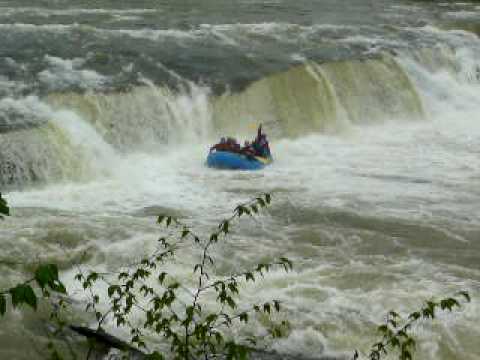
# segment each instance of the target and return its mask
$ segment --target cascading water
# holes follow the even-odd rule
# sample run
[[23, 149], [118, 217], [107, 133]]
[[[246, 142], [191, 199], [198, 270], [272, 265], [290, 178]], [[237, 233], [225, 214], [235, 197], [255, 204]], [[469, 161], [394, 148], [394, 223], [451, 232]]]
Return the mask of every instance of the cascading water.
[[[1, 151], [0, 160], [0, 184], [12, 186], [35, 182], [48, 183], [65, 179], [70, 180], [74, 179], [85, 180], [89, 177], [105, 175], [113, 164], [111, 162], [116, 156], [111, 146], [104, 141], [91, 126], [70, 110], [54, 111], [48, 105], [33, 97], [27, 97], [26, 99], [11, 101], [11, 105], [19, 111], [24, 110], [26, 106], [35, 120], [24, 129], [0, 134], [1, 141], [0, 146]], [[9, 98], [5, 103], [10, 103]]]
[[[273, 207], [255, 223], [247, 220], [216, 254], [219, 275], [284, 255], [295, 262], [294, 273], [275, 272], [242, 294], [244, 300], [260, 301], [277, 298], [283, 301], [290, 331], [271, 347], [281, 353], [304, 356], [344, 358], [354, 349], [366, 351], [375, 340], [375, 326], [391, 308], [409, 312], [426, 299], [468, 289], [474, 300], [460, 312], [418, 330], [418, 359], [478, 359], [480, 272], [480, 193], [476, 187], [480, 176], [478, 115], [480, 100], [480, 39], [470, 14], [478, 12], [478, 4], [374, 0], [346, 4], [336, 1], [241, 1], [234, 5], [207, 0], [202, 8], [168, 2], [145, 1], [120, 8], [102, 0], [93, 8], [83, 1], [73, 7], [59, 1], [49, 5], [0, 3], [0, 188], [12, 207], [12, 216], [0, 224], [2, 288], [26, 277], [36, 260], [58, 263], [79, 310], [74, 318], [82, 317], [83, 299], [73, 278], [77, 264], [101, 270], [116, 269], [152, 250], [160, 231], [153, 220], [157, 213], [169, 212], [181, 217], [204, 235], [237, 204], [261, 192], [273, 193]], [[269, 135], [275, 162], [263, 171], [248, 173], [209, 170], [204, 165], [207, 148], [223, 134], [250, 139], [261, 122]], [[40, 356], [26, 343], [42, 343], [45, 334], [37, 317], [22, 310], [0, 319], [0, 358], [25, 359]], [[171, 267], [188, 284], [191, 269], [186, 264], [196, 253], [186, 248], [184, 260]], [[263, 336], [264, 319], [256, 319], [245, 331]], [[107, 330], [129, 337], [107, 323]]]

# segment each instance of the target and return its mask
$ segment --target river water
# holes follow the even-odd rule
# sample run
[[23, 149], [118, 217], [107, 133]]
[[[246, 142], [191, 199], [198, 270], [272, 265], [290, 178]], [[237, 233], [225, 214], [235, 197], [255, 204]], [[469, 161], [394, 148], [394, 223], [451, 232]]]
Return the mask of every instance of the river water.
[[[391, 308], [407, 312], [417, 309], [425, 300], [468, 290], [474, 301], [458, 312], [416, 329], [418, 359], [480, 359], [480, 307], [477, 299], [480, 294], [480, 122], [480, 4], [476, 2], [286, 0], [194, 1], [53, 1], [0, 1], [0, 186], [12, 208], [12, 216], [0, 225], [0, 286], [6, 287], [26, 277], [36, 261], [53, 261], [62, 267], [62, 276], [79, 305], [79, 322], [83, 298], [73, 279], [77, 264], [98, 270], [112, 270], [132, 262], [152, 250], [162, 230], [154, 223], [156, 213], [173, 213], [205, 235], [238, 204], [262, 192], [272, 192], [273, 205], [255, 221], [243, 220], [231, 238], [216, 249], [218, 275], [286, 255], [296, 267], [289, 275], [278, 270], [241, 294], [245, 302], [278, 298], [286, 305], [282, 318], [290, 322], [289, 334], [269, 346], [280, 353], [319, 357], [325, 355], [341, 358], [356, 348], [366, 352], [375, 339], [375, 327]], [[275, 163], [260, 172], [214, 171], [203, 166], [208, 147], [223, 134], [252, 138], [260, 122], [269, 136]], [[31, 313], [14, 312], [0, 321], [0, 358], [35, 359], [45, 333], [42, 323]], [[185, 259], [172, 266], [172, 271], [188, 283], [190, 269]], [[265, 332], [260, 318], [245, 329], [260, 336]], [[186, 259], [196, 255], [190, 248], [182, 249]]]

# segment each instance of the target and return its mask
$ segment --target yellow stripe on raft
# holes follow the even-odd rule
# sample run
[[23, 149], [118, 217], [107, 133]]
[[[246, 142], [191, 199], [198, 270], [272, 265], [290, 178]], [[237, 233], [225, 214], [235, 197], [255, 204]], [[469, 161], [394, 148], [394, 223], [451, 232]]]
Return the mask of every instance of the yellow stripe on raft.
[[271, 163], [271, 159], [270, 158], [266, 158], [258, 156], [255, 156], [255, 159], [260, 162], [266, 165]]

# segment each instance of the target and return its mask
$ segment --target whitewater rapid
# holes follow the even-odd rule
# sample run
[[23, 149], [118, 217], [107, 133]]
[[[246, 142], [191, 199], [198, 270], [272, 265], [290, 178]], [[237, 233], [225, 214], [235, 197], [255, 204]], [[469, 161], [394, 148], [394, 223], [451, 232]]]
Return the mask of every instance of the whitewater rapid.
[[[11, 206], [13, 215], [0, 224], [2, 288], [26, 277], [37, 261], [58, 263], [75, 305], [73, 320], [89, 324], [90, 319], [82, 315], [85, 297], [73, 278], [78, 266], [103, 271], [115, 270], [152, 252], [162, 232], [155, 215], [172, 213], [205, 236], [240, 203], [265, 192], [272, 193], [273, 203], [259, 218], [241, 220], [231, 238], [216, 249], [216, 275], [223, 275], [286, 255], [294, 262], [294, 272], [276, 271], [242, 292], [242, 300], [256, 302], [279, 298], [286, 308], [278, 319], [290, 322], [290, 331], [269, 347], [287, 355], [349, 357], [355, 348], [365, 352], [376, 339], [375, 329], [391, 308], [408, 313], [430, 298], [448, 296], [460, 290], [470, 291], [473, 301], [454, 314], [442, 314], [439, 320], [416, 328], [418, 358], [479, 360], [480, 230], [480, 139], [480, 41], [470, 27], [472, 4], [389, 4], [376, 14], [365, 1], [356, 5], [365, 18], [339, 11], [333, 1], [318, 7], [322, 22], [311, 22], [306, 2], [288, 4], [272, 1], [265, 19], [243, 2], [235, 24], [208, 12], [208, 17], [189, 13], [187, 8], [115, 9], [25, 7], [5, 6], [0, 18], [6, 56], [0, 57], [0, 188]], [[217, 171], [204, 166], [208, 149], [222, 134], [251, 139], [261, 122], [269, 136], [275, 163], [259, 172]], [[19, 352], [27, 342], [45, 339], [41, 321], [28, 311], [11, 313], [0, 321], [0, 357], [23, 359], [36, 357], [34, 348]], [[181, 258], [168, 268], [187, 284], [191, 281], [191, 265], [198, 253], [184, 246]], [[267, 320], [258, 317], [243, 331], [264, 337]], [[85, 55], [63, 39], [72, 37], [89, 50]], [[126, 339], [130, 335], [107, 323], [105, 328]], [[31, 54], [16, 45], [31, 44]], [[456, 26], [459, 17], [470, 21]], [[166, 13], [177, 10], [178, 19]], [[153, 335], [151, 344], [161, 345]]]
[[[480, 130], [473, 118], [457, 119], [455, 131], [451, 129], [451, 118], [427, 122], [406, 124], [393, 123], [355, 129], [343, 136], [312, 135], [296, 140], [280, 140], [271, 144], [276, 163], [259, 173], [216, 171], [206, 168], [203, 164], [208, 144], [186, 145], [172, 153], [160, 155], [131, 155], [117, 160], [113, 177], [84, 184], [51, 185], [44, 189], [8, 193], [8, 199], [14, 206], [13, 216], [6, 228], [14, 231], [4, 239], [14, 248], [17, 260], [40, 253], [46, 244], [64, 247], [40, 258], [62, 264], [87, 258], [85, 265], [98, 270], [113, 270], [152, 250], [161, 231], [155, 224], [155, 214], [167, 212], [180, 216], [202, 233], [211, 229], [238, 204], [261, 192], [272, 192], [274, 201], [271, 208], [256, 221], [245, 220], [228, 242], [219, 246], [217, 271], [239, 271], [261, 261], [287, 255], [295, 264], [294, 272], [287, 275], [279, 271], [244, 292], [243, 299], [251, 301], [279, 298], [287, 306], [284, 316], [292, 325], [292, 332], [273, 347], [283, 353], [318, 354], [342, 354], [353, 348], [368, 346], [374, 337], [373, 330], [364, 331], [366, 324], [380, 323], [390, 307], [409, 312], [426, 299], [468, 289], [474, 297], [479, 290], [480, 271], [478, 267], [480, 215], [480, 193], [474, 184], [480, 175], [479, 147], [471, 134]], [[474, 301], [454, 316], [444, 316], [432, 326], [428, 325], [417, 334], [420, 339], [419, 352], [429, 358], [446, 357], [451, 350], [464, 359], [475, 359], [475, 347], [467, 345], [478, 336], [478, 303]], [[188, 282], [188, 260], [175, 265], [173, 270]], [[29, 222], [34, 231], [26, 231], [24, 221], [16, 218], [33, 212], [39, 214]], [[65, 274], [69, 289], [77, 288], [72, 279], [75, 271], [69, 270]], [[192, 255], [188, 249], [183, 249], [189, 259]]]

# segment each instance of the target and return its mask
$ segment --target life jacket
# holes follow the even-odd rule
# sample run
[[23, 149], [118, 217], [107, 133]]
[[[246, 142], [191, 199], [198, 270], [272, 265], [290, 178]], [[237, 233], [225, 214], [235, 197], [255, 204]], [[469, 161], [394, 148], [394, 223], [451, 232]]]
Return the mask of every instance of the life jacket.
[[268, 142], [265, 135], [263, 134], [259, 136], [258, 136], [254, 143], [254, 147], [258, 156], [266, 157], [270, 157], [271, 155]]
[[255, 156], [257, 153], [256, 149], [251, 145], [247, 145], [249, 146], [245, 146], [241, 149], [241, 153], [246, 155], [249, 156]]
[[232, 149], [232, 145], [231, 145], [227, 143], [219, 143], [215, 145], [211, 148], [211, 150], [222, 151], [230, 151]]

